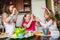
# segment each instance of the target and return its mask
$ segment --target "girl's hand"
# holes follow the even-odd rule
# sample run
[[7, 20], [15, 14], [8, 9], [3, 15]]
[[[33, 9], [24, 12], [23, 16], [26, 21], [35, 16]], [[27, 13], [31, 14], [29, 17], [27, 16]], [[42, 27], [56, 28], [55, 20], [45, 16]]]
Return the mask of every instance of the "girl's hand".
[[38, 18], [36, 18], [36, 21], [40, 22], [42, 21]]
[[31, 19], [33, 19], [33, 14], [31, 14]]
[[16, 14], [17, 10], [16, 8], [13, 8], [13, 12], [11, 13]]
[[33, 15], [33, 19], [36, 19], [36, 17], [37, 16]]
[[44, 6], [40, 7], [43, 9], [48, 9]]
[[37, 18], [36, 23], [37, 26], [41, 26], [40, 22], [41, 22], [39, 18]]
[[39, 22], [42, 22], [40, 21], [42, 20], [38, 19]]

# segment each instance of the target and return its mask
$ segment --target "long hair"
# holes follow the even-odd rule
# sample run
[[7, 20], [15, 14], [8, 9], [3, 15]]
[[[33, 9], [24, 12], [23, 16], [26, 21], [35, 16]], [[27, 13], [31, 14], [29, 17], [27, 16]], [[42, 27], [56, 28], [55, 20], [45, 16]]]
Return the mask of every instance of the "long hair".
[[55, 17], [55, 15], [54, 15], [52, 10], [50, 10], [50, 17], [53, 21], [57, 21]]
[[55, 15], [54, 15], [52, 10], [49, 10], [49, 13], [46, 9], [45, 11], [48, 13], [46, 13], [49, 17], [49, 18], [45, 20], [48, 21], [51, 19], [52, 19], [53, 23], [57, 21], [56, 20]]
[[[23, 18], [22, 23], [25, 22], [25, 18], [27, 15], [31, 15], [31, 13], [26, 13]], [[23, 26], [23, 25], [22, 24], [22, 26]]]
[[7, 13], [9, 16], [11, 13], [9, 9], [10, 6], [14, 4], [6, 5], [5, 3], [2, 10], [3, 13]]
[[[10, 6], [14, 4], [7, 5], [5, 3], [2, 10], [2, 16], [4, 12], [5, 13], [9, 16], [11, 13], [9, 9]], [[1, 22], [3, 26], [3, 20], [2, 22], [3, 19], [3, 15], [1, 19], [2, 19]]]
[[30, 13], [26, 13], [23, 18], [23, 22], [25, 22], [25, 17], [28, 15], [32, 15]]

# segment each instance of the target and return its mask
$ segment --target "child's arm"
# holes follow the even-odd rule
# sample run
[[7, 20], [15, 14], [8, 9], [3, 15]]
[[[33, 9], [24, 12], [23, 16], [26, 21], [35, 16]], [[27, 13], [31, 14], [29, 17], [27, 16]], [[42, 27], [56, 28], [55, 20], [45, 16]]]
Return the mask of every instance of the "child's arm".
[[2, 15], [2, 19], [4, 20], [1, 21], [5, 22], [9, 23], [9, 22], [13, 17], [14, 14], [13, 13], [8, 17], [7, 13], [3, 13]]
[[17, 9], [15, 8], [14, 7], [15, 12], [14, 10], [15, 14], [13, 20], [13, 22], [16, 22], [17, 21], [18, 13]]
[[15, 9], [13, 9], [13, 11], [11, 15], [9, 17], [7, 13], [4, 13], [2, 14], [3, 20], [4, 21], [8, 23], [11, 21], [11, 18], [12, 20], [15, 13]]
[[33, 16], [31, 14], [31, 19], [28, 24], [24, 23], [23, 26], [27, 28], [29, 28], [33, 20]]
[[35, 19], [36, 23], [36, 26], [41, 26], [40, 23], [40, 19], [38, 18]]
[[16, 22], [18, 17], [18, 14], [16, 14], [13, 19], [14, 22]]
[[41, 22], [39, 23], [43, 26], [48, 26], [52, 25], [52, 20], [48, 21], [47, 23], [43, 23]]
[[41, 26], [40, 23], [41, 22], [36, 22], [35, 26], [36, 25], [37, 26]]

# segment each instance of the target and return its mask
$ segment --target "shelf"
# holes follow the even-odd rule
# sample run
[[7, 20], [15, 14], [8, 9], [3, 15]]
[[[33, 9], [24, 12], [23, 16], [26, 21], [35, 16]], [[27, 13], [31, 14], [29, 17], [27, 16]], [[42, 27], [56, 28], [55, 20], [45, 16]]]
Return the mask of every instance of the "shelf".
[[[17, 4], [15, 5], [18, 6], [19, 13], [30, 13], [31, 12], [31, 0], [21, 0], [21, 1], [20, 0], [17, 1], [17, 0], [16, 1]], [[22, 10], [20, 10], [21, 8]], [[20, 2], [19, 1], [20, 1]]]
[[21, 11], [23, 12], [18, 12], [21, 13], [30, 13], [30, 11]]
[[31, 3], [25, 2], [24, 5], [31, 5]]
[[31, 7], [31, 5], [29, 3], [28, 5], [24, 4], [24, 7]]
[[30, 7], [25, 7], [24, 11], [30, 11]]

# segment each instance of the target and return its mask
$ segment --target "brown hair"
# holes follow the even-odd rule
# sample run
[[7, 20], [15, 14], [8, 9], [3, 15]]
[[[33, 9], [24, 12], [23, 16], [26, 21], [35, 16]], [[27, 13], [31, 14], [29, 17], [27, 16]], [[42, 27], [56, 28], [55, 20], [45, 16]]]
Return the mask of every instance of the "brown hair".
[[49, 13], [46, 9], [45, 11], [48, 13], [46, 13], [49, 17], [49, 18], [45, 20], [48, 21], [51, 19], [52, 19], [53, 23], [57, 21], [56, 20], [55, 15], [54, 15], [52, 10], [49, 10]]
[[[25, 22], [25, 19], [24, 19], [28, 14], [31, 15], [30, 13], [26, 13], [23, 18], [22, 23]], [[22, 25], [23, 27], [23, 24]]]
[[[14, 4], [6, 5], [5, 3], [2, 9], [2, 12], [5, 13], [9, 16], [12, 13], [10, 12], [9, 7]], [[3, 21], [2, 21], [3, 20], [3, 16], [2, 16], [1, 20], [2, 19], [1, 22], [3, 26]], [[3, 14], [2, 14], [3, 15]]]
[[3, 13], [7, 13], [9, 16], [11, 13], [9, 9], [10, 6], [14, 4], [6, 5], [6, 3], [3, 7], [2, 11]]
[[25, 22], [25, 21], [24, 17], [26, 17], [26, 15], [30, 14], [28, 15], [32, 15], [30, 13], [26, 13], [24, 16], [23, 18], [23, 22]]

